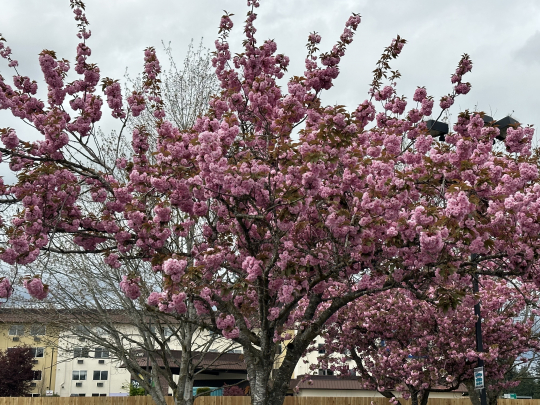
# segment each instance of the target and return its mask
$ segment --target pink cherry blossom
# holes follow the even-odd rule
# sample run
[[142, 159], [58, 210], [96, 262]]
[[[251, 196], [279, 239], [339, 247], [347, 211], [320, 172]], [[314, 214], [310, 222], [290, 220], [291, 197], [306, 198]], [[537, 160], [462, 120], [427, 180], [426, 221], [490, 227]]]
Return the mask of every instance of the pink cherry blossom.
[[35, 278], [25, 279], [23, 283], [29, 294], [34, 298], [41, 300], [45, 299], [47, 297], [49, 290], [48, 286], [43, 284], [41, 278], [37, 277], [33, 277]]
[[3, 278], [0, 282], [0, 298], [4, 298], [6, 299], [10, 297], [12, 295], [13, 289], [10, 282], [8, 278]]
[[120, 289], [123, 291], [127, 298], [134, 300], [139, 298], [141, 294], [139, 283], [140, 283], [140, 277], [131, 277], [124, 275], [120, 284]]

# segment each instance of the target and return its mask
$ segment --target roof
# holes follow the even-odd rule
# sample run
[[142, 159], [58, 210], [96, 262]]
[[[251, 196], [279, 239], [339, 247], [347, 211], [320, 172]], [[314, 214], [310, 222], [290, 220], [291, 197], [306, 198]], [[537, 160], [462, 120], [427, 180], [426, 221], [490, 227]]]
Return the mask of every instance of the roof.
[[[353, 376], [347, 376], [343, 377], [339, 376], [310, 376], [307, 381], [302, 381], [303, 376], [297, 376], [299, 377], [290, 381], [290, 388], [292, 389], [298, 385], [298, 389], [340, 390], [365, 390], [365, 389], [357, 377]], [[466, 388], [462, 383], [454, 392], [467, 392]], [[434, 387], [434, 389], [444, 389], [444, 387]], [[312, 380], [312, 384], [309, 384], [308, 380]]]
[[[214, 352], [202, 353], [196, 351], [193, 355], [193, 362], [197, 368], [205, 368], [209, 370], [226, 370], [245, 371], [247, 370], [243, 354], [231, 353], [224, 353], [222, 354]], [[170, 352], [172, 356], [168, 358], [167, 366], [170, 368], [177, 368], [178, 366], [174, 360], [180, 360], [182, 356], [182, 351], [178, 350], [171, 350]], [[147, 367], [147, 358], [142, 350], [137, 360], [138, 365], [142, 367]], [[163, 359], [159, 359], [158, 362], [159, 367], [164, 367], [164, 363]]]
[[[98, 324], [107, 321], [120, 324], [133, 324], [131, 317], [134, 313], [124, 309], [107, 309], [101, 310], [73, 308], [75, 309], [49, 308], [26, 308], [0, 307], [0, 324], [5, 323], [54, 323], [60, 325], [67, 325], [72, 326], [74, 322], [79, 323]], [[158, 314], [160, 318], [166, 319], [167, 324], [178, 322], [173, 316], [163, 313], [153, 313], [144, 315], [148, 320], [155, 319]]]
[[[291, 389], [297, 386], [301, 389], [315, 389], [338, 390], [364, 390], [363, 385], [359, 382], [357, 377], [351, 376], [342, 377], [332, 376], [315, 376], [309, 376], [307, 381], [302, 381], [303, 376], [298, 376], [298, 378], [291, 380], [290, 385]], [[312, 384], [309, 384], [308, 380], [312, 381]]]

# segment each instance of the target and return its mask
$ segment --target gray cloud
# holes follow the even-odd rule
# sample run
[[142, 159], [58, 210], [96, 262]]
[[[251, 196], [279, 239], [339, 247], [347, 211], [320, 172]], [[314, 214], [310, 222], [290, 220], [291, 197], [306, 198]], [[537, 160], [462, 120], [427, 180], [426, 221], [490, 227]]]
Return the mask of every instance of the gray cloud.
[[[539, 123], [537, 96], [540, 92], [539, 65], [535, 63], [515, 63], [519, 61], [538, 60], [540, 53], [531, 50], [539, 45], [540, 4], [534, 0], [519, 0], [518, 4], [500, 0], [481, 0], [472, 2], [465, 0], [413, 0], [405, 2], [398, 0], [371, 1], [365, 0], [262, 0], [257, 25], [259, 43], [268, 38], [276, 39], [278, 50], [291, 57], [290, 75], [302, 75], [306, 40], [309, 32], [318, 31], [323, 37], [322, 50], [329, 49], [340, 35], [344, 23], [352, 11], [361, 13], [362, 19], [355, 41], [349, 48], [341, 66], [341, 75], [332, 89], [323, 98], [329, 104], [339, 103], [352, 107], [366, 99], [372, 71], [382, 51], [398, 33], [409, 40], [399, 60], [392, 64], [402, 72], [397, 90], [410, 98], [416, 86], [426, 86], [429, 93], [437, 99], [451, 90], [449, 78], [463, 53], [470, 54], [474, 64], [473, 72], [467, 78], [474, 88], [468, 95], [459, 97], [452, 113], [456, 115], [459, 109], [480, 109], [493, 112], [499, 118], [513, 110], [523, 123]], [[87, 0], [86, 5], [93, 35], [88, 43], [93, 50], [91, 60], [100, 66], [102, 75], [121, 79], [127, 67], [132, 75], [141, 70], [143, 61], [142, 50], [151, 44], [161, 51], [161, 41], [171, 41], [177, 58], [181, 59], [192, 37], [196, 42], [202, 37], [206, 46], [212, 47], [223, 8], [234, 14], [235, 27], [230, 39], [233, 52], [241, 52], [242, 30], [246, 9], [244, 0], [201, 0], [196, 2], [184, 0], [126, 0], [112, 2], [108, 0]], [[59, 56], [73, 59], [77, 42], [75, 25], [67, 0], [27, 0], [19, 2], [1, 0], [0, 30], [7, 39], [21, 65], [21, 72], [35, 78], [42, 77], [37, 64], [37, 54], [44, 48], [57, 50]], [[1, 127], [14, 126], [25, 130], [4, 112], [0, 112]], [[0, 61], [0, 71], [6, 78], [9, 74], [6, 64]]]
[[540, 64], [540, 31], [536, 31], [532, 36], [527, 39], [522, 47], [516, 51], [515, 56], [516, 54], [517, 59], [521, 60], [528, 64]]

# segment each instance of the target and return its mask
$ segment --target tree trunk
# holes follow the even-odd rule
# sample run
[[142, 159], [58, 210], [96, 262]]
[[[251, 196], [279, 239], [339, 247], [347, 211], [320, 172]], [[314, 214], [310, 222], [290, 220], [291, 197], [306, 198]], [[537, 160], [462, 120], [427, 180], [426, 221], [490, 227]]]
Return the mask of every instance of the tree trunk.
[[304, 342], [296, 345], [291, 343], [287, 346], [287, 350], [279, 368], [274, 369], [274, 355], [256, 357], [250, 354], [248, 350], [244, 351], [248, 368], [248, 377], [251, 389], [251, 405], [282, 405], [286, 396], [295, 367], [309, 343]]
[[480, 396], [478, 391], [474, 389], [474, 384], [473, 380], [468, 380], [463, 382], [467, 389], [472, 405], [481, 405]]
[[394, 393], [388, 390], [384, 390], [386, 391], [377, 391], [386, 398], [390, 399], [395, 398], [396, 402], [397, 400], [397, 405], [402, 405], [401, 400], [400, 402], [399, 398], [395, 397]]
[[166, 402], [165, 398], [162, 394], [161, 392], [155, 392], [159, 390], [150, 390], [150, 395], [154, 401], [156, 405], [167, 405]]
[[156, 404], [157, 405], [166, 405], [166, 399], [163, 393], [159, 376], [159, 374], [157, 371], [158, 367], [155, 363], [151, 363], [152, 367], [151, 369], [152, 381], [150, 393]]
[[487, 404], [490, 405], [497, 405], [499, 396], [501, 395], [502, 391], [500, 390], [495, 391], [493, 390], [486, 390], [487, 400]]
[[411, 393], [411, 405], [419, 405], [418, 395], [418, 391], [415, 391]]
[[[182, 355], [180, 360], [179, 375], [178, 382], [173, 393], [174, 397], [175, 405], [193, 405], [194, 401], [193, 392], [194, 368], [192, 356], [193, 335], [196, 328], [194, 325], [185, 323], [183, 331], [183, 338], [181, 341]], [[194, 318], [196, 313], [191, 302], [188, 305], [188, 314], [190, 318]]]
[[[273, 358], [270, 366], [267, 364], [255, 361], [256, 362], [245, 362], [248, 364], [247, 371], [251, 392], [251, 405], [269, 405], [268, 399], [269, 393], [269, 382], [273, 364]], [[278, 405], [282, 404], [274, 404]]]
[[156, 382], [153, 387], [150, 387], [149, 393], [156, 405], [167, 405], [166, 400], [161, 389], [161, 387], [159, 383], [159, 381], [156, 377]]
[[430, 393], [431, 392], [427, 389], [425, 390], [421, 390], [420, 393], [421, 394], [420, 403], [419, 405], [427, 405]]
[[[193, 380], [189, 378], [186, 378], [183, 383], [179, 381], [179, 385], [174, 397], [175, 405], [194, 405], [193, 388]], [[180, 389], [180, 386], [183, 386], [183, 389]]]
[[[480, 396], [480, 391], [474, 389], [474, 384], [473, 380], [464, 381], [464, 383], [467, 388], [472, 405], [481, 405]], [[501, 391], [486, 390], [487, 405], [497, 405], [498, 401], [498, 398], [501, 393]]]
[[194, 400], [193, 395], [193, 381], [192, 374], [190, 368], [191, 364], [191, 352], [183, 352], [181, 360], [181, 367], [180, 367], [178, 383], [174, 395], [175, 405], [193, 405]]

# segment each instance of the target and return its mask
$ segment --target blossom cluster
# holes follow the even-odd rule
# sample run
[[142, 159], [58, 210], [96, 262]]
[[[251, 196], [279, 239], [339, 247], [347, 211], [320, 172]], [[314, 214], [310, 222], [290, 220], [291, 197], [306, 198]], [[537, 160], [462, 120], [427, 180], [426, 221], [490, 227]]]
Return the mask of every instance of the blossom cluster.
[[[78, 254], [102, 254], [107, 265], [117, 270], [130, 260], [144, 260], [163, 278], [162, 290], [149, 294], [146, 302], [164, 312], [185, 315], [191, 304], [205, 327], [243, 343], [248, 363], [269, 365], [289, 329], [296, 329], [295, 349], [283, 354], [294, 364], [325, 324], [339, 319], [338, 311], [366, 295], [378, 301], [356, 313], [376, 315], [386, 310], [393, 297], [387, 290], [407, 288], [436, 297], [442, 306], [449, 295], [467, 294], [460, 280], [469, 279], [474, 267], [482, 267], [482, 274], [540, 285], [537, 260], [540, 255], [540, 191], [538, 154], [532, 153], [533, 128], [517, 126], [507, 130], [503, 151], [496, 143], [501, 131], [483, 119], [482, 111], [462, 111], [444, 141], [431, 137], [427, 122], [434, 111], [449, 109], [457, 97], [471, 90], [462, 77], [472, 69], [472, 61], [464, 54], [450, 80], [451, 92], [437, 105], [424, 87], [416, 88], [411, 101], [397, 92], [398, 73], [390, 70], [389, 61], [399, 55], [406, 41], [396, 36], [382, 56], [366, 99], [351, 110], [339, 105], [324, 105], [322, 95], [340, 75], [340, 65], [360, 23], [360, 16], [352, 14], [335, 44], [325, 52], [319, 52], [320, 34], [309, 34], [304, 73], [282, 83], [290, 62], [273, 40], [256, 43], [256, 1], [246, 17], [243, 52], [232, 54], [227, 38], [234, 25], [230, 14], [223, 16], [213, 61], [222, 90], [189, 130], [182, 130], [166, 119], [160, 87], [160, 64], [154, 47], [144, 50], [143, 88], [127, 97], [125, 112], [119, 84], [106, 78], [101, 83], [114, 117], [123, 120], [148, 108], [154, 116], [155, 138], [143, 124], [133, 129], [129, 156], [113, 156], [112, 163], [102, 161], [88, 140], [102, 116], [103, 99], [95, 93], [101, 70], [90, 62], [88, 23], [78, 0], [72, 0], [81, 39], [73, 68], [79, 79], [66, 83], [70, 65], [48, 50], [39, 56], [48, 91], [46, 103], [35, 98], [36, 82], [17, 74], [13, 87], [0, 77], [0, 107], [34, 126], [41, 135], [38, 141], [25, 140], [13, 129], [0, 130], [2, 157], [17, 174], [17, 182], [0, 187], [3, 203], [18, 203], [18, 211], [1, 223], [8, 242], [0, 250], [0, 258], [8, 264], [31, 264], [41, 252], [72, 246]], [[139, 299], [144, 290], [144, 276], [130, 273], [120, 280], [120, 288], [130, 299]], [[37, 277], [25, 283], [32, 296], [45, 297], [47, 289]], [[411, 369], [405, 384], [422, 386], [421, 369]], [[474, 361], [479, 354], [456, 349], [455, 359]], [[79, 150], [91, 159], [91, 165], [73, 155], [72, 150]], [[395, 307], [410, 308], [412, 298], [407, 295]], [[489, 361], [501, 354], [491, 347], [484, 360]], [[425, 344], [410, 355], [417, 356], [430, 345]], [[52, 244], [52, 238], [62, 238], [62, 243]], [[70, 110], [63, 102], [68, 95]], [[258, 379], [250, 367], [250, 378]]]

